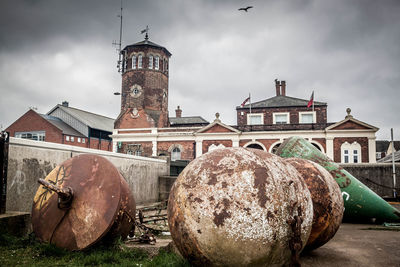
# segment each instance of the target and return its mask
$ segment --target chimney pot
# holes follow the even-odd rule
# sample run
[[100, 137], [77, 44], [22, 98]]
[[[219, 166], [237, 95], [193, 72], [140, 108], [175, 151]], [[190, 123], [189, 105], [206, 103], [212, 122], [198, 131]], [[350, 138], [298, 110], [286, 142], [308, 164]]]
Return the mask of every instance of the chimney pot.
[[69, 102], [67, 101], [63, 101], [62, 104], [62, 106], [67, 107], [69, 107]]
[[177, 109], [175, 110], [176, 114], [176, 117], [179, 118], [180, 118], [182, 114], [182, 109], [181, 111], [180, 106], [177, 106]]
[[276, 92], [277, 97], [278, 96], [281, 94], [280, 91], [280, 80], [279, 82], [276, 78], [275, 80]]
[[286, 96], [286, 82], [285, 81], [281, 81], [281, 95]]

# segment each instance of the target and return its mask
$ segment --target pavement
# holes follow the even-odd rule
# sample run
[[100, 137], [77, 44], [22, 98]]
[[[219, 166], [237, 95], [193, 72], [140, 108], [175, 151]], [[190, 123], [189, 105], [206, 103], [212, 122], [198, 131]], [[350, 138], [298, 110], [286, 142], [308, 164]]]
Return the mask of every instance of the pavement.
[[[327, 243], [323, 246], [313, 251], [308, 252], [300, 257], [301, 266], [306, 267], [310, 266], [315, 267], [350, 267], [355, 266], [382, 267], [400, 267], [400, 227], [386, 227], [374, 224], [359, 224], [343, 223], [334, 237]], [[133, 248], [139, 248], [147, 250], [152, 255], [157, 254], [160, 248], [172, 249], [175, 252], [177, 252], [171, 243], [172, 239], [157, 239], [156, 245], [136, 244], [129, 244], [128, 247]]]
[[400, 267], [400, 227], [394, 228], [368, 224], [357, 224], [343, 223], [334, 237], [327, 243], [323, 246], [300, 257], [302, 266], [324, 266], [328, 267], [333, 266], [337, 267], [358, 266], [365, 266], [372, 267], [376, 266], [383, 267], [393, 266]]

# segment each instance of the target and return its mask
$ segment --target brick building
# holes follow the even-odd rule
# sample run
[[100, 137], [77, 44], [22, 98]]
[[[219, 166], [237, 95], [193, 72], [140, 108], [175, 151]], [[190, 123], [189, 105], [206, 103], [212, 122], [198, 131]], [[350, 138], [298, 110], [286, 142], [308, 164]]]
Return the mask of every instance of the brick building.
[[113, 127], [114, 119], [106, 117], [75, 108], [69, 107], [69, 103], [65, 101], [61, 105], [57, 105], [46, 114], [40, 114], [31, 109], [9, 126], [6, 131], [10, 132], [10, 136], [20, 138], [64, 144], [95, 149], [112, 151], [112, 142], [110, 137]]
[[[178, 106], [175, 117], [167, 118], [168, 110], [168, 62], [171, 54], [163, 47], [151, 42], [146, 37], [145, 41], [128, 46], [123, 51], [124, 59], [126, 66], [122, 74], [121, 113], [115, 122], [113, 134], [113, 151], [152, 157], [169, 155], [172, 160], [191, 160], [209, 151], [223, 147], [250, 147], [272, 152], [282, 143], [284, 139], [293, 136], [300, 136], [307, 139], [315, 146], [337, 162], [349, 163], [368, 162], [376, 162], [375, 144], [376, 132], [378, 128], [356, 119], [350, 114], [351, 110], [347, 108], [347, 114], [343, 120], [335, 123], [327, 123], [327, 104], [315, 101], [313, 107], [307, 107], [309, 100], [300, 99], [287, 96], [286, 82], [275, 80], [275, 96], [261, 101], [237, 107], [237, 125], [232, 126], [224, 124], [217, 113], [214, 121], [209, 123], [200, 117], [182, 117], [182, 111]], [[155, 55], [160, 63], [156, 66]]]

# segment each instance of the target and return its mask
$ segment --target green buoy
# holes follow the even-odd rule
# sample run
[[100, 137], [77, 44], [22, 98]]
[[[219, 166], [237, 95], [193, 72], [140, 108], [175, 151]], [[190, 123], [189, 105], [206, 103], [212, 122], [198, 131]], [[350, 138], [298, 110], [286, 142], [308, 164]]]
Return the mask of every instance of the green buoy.
[[379, 221], [390, 222], [396, 222], [400, 221], [400, 212], [375, 193], [353, 176], [328, 157], [306, 140], [300, 137], [292, 137], [287, 139], [281, 144], [276, 152], [277, 155], [286, 158], [295, 157], [310, 160], [319, 164], [331, 173], [340, 187], [344, 201], [345, 212], [344, 213], [344, 219], [351, 220], [362, 220], [374, 218]]

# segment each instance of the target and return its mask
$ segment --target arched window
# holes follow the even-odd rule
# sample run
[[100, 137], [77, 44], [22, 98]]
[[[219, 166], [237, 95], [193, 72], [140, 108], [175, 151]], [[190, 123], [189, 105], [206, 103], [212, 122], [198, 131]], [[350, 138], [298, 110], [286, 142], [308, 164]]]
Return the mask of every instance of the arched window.
[[361, 146], [359, 143], [355, 142], [354, 142], [351, 144], [347, 142], [346, 142], [341, 145], [341, 162], [344, 163], [361, 163]]
[[160, 67], [159, 60], [159, 56], [156, 56], [155, 59], [155, 69], [158, 70], [159, 70], [159, 65]]
[[134, 56], [136, 55], [132, 56], [132, 69], [136, 69], [136, 56]]
[[149, 62], [148, 67], [149, 69], [153, 69], [153, 56], [151, 55], [149, 55]]
[[264, 150], [262, 146], [258, 144], [251, 144], [246, 147], [248, 148], [252, 148], [262, 150]]
[[138, 69], [141, 69], [143, 65], [142, 59], [143, 61], [143, 57], [144, 56], [140, 55], [138, 57]]
[[181, 150], [177, 147], [175, 147], [172, 151], [171, 156], [171, 160], [173, 161], [180, 160], [181, 158]]

